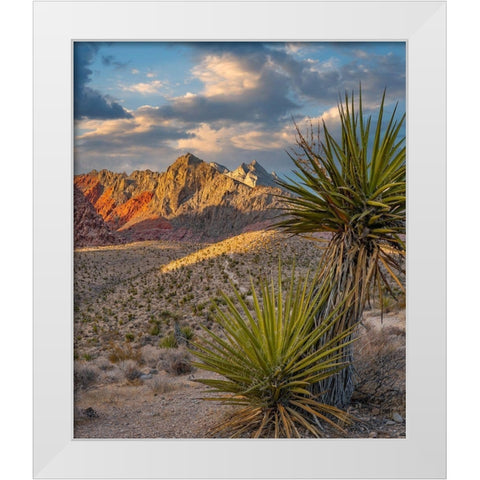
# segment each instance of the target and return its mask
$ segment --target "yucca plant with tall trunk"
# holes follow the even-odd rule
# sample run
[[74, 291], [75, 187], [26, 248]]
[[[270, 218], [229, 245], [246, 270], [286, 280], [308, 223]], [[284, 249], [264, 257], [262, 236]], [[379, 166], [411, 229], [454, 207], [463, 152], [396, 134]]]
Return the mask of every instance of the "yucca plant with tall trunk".
[[[361, 89], [358, 99], [347, 94], [338, 106], [342, 137], [336, 140], [324, 121], [315, 131], [311, 124], [305, 136], [295, 124], [297, 148], [288, 153], [296, 168], [292, 171], [295, 177], [277, 181], [290, 194], [281, 196], [284, 207], [284, 218], [275, 225], [290, 234], [309, 235], [316, 232], [327, 232], [325, 249], [321, 262], [322, 271], [333, 273], [331, 298], [318, 311], [319, 319], [348, 298], [342, 319], [334, 325], [330, 335], [334, 338], [360, 321], [365, 305], [373, 291], [377, 291], [381, 306], [383, 293], [388, 290], [393, 294], [392, 280], [403, 290], [401, 275], [404, 271], [406, 206], [406, 190], [405, 137], [400, 135], [405, 115], [397, 119], [397, 105], [388, 119], [384, 120], [385, 90], [376, 117], [376, 126], [372, 128], [372, 116], [366, 118], [363, 111]], [[349, 405], [354, 388], [352, 347], [345, 350], [345, 360], [350, 366], [338, 374], [318, 384], [315, 391], [323, 392], [323, 401], [339, 407]]]
[[[329, 377], [345, 367], [342, 351], [352, 330], [341, 330], [338, 335], [322, 341], [325, 335], [342, 316], [343, 304], [339, 304], [320, 320], [316, 314], [330, 296], [330, 282], [323, 282], [317, 289], [311, 278], [307, 277], [302, 281], [297, 281], [294, 270], [288, 286], [283, 292], [281, 269], [279, 267], [278, 282], [261, 282], [261, 291], [258, 295], [252, 282], [253, 309], [249, 307], [236, 288], [232, 299], [223, 293], [225, 308], [217, 307], [215, 318], [221, 331], [220, 335], [205, 328], [205, 337], [193, 344], [191, 352], [199, 359], [193, 364], [202, 369], [218, 373], [222, 378], [197, 380], [221, 395], [205, 399], [239, 407], [213, 431], [212, 435], [224, 432], [233, 437], [245, 436], [254, 437], [302, 437], [307, 432], [317, 437], [322, 435], [322, 423], [329, 424], [343, 432], [342, 424], [349, 423], [351, 419], [347, 413], [335, 407], [319, 402], [310, 387], [314, 384]], [[313, 328], [316, 318], [318, 328]]]

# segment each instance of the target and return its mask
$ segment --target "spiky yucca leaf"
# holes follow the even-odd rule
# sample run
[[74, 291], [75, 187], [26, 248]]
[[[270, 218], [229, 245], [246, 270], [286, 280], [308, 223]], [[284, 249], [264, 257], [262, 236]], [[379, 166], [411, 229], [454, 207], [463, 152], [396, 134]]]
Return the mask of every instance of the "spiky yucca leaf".
[[205, 328], [206, 336], [202, 342], [195, 343], [191, 352], [199, 359], [194, 364], [199, 368], [220, 374], [223, 378], [197, 380], [223, 395], [207, 399], [241, 407], [217, 431], [228, 431], [233, 437], [248, 434], [253, 436], [300, 437], [301, 431], [306, 429], [316, 436], [322, 435], [316, 422], [323, 421], [342, 429], [333, 419], [344, 423], [349, 421], [349, 415], [336, 408], [319, 402], [309, 390], [309, 386], [326, 378], [344, 368], [341, 351], [351, 330], [346, 330], [324, 342], [321, 348], [315, 348], [341, 315], [342, 304], [325, 317], [317, 328], [313, 328], [315, 317], [319, 309], [329, 298], [330, 281], [324, 281], [321, 288], [315, 290], [315, 282], [308, 276], [302, 281], [297, 281], [293, 270], [288, 287], [283, 291], [281, 270], [279, 266], [278, 282], [262, 283], [258, 294], [252, 282], [253, 307], [252, 311], [235, 287], [233, 299], [223, 294], [226, 305], [225, 311], [217, 307], [215, 318], [222, 331], [221, 335]]

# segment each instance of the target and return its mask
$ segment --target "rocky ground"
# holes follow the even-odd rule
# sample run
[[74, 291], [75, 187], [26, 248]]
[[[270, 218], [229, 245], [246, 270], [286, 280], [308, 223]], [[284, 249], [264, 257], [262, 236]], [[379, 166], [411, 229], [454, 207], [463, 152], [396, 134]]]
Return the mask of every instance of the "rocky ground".
[[[204, 438], [229, 410], [214, 401], [205, 401], [205, 387], [194, 381], [211, 374], [193, 369], [191, 359], [184, 347], [172, 348], [174, 325], [178, 325], [188, 337], [201, 335], [201, 325], [214, 329], [212, 299], [221, 302], [220, 291], [232, 292], [232, 284], [238, 289], [247, 301], [251, 301], [251, 278], [255, 284], [261, 276], [276, 275], [280, 257], [283, 276], [287, 278], [295, 260], [297, 274], [301, 275], [316, 265], [321, 254], [319, 242], [287, 237], [272, 230], [246, 233], [215, 244], [157, 241], [105, 247], [91, 247], [75, 250], [75, 303], [74, 307], [75, 383], [75, 438]], [[405, 437], [405, 306], [391, 299], [384, 301], [385, 316], [381, 320], [378, 305], [366, 312], [356, 345], [357, 388], [349, 411], [358, 419], [347, 431], [347, 437], [392, 438]], [[325, 430], [325, 436], [339, 436], [336, 432]]]

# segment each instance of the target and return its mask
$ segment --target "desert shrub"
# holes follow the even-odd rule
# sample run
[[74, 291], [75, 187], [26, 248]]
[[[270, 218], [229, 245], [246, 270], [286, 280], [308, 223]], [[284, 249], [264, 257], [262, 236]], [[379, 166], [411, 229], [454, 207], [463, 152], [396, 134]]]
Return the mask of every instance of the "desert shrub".
[[151, 368], [155, 368], [157, 364], [160, 357], [160, 352], [158, 348], [154, 346], [150, 345], [144, 345], [141, 350], [141, 356], [143, 363]]
[[176, 389], [178, 387], [173, 383], [166, 379], [158, 377], [154, 377], [148, 384], [148, 388], [155, 394], [162, 394], [167, 393]]
[[175, 375], [180, 375], [190, 373], [194, 370], [193, 369], [191, 359], [187, 352], [181, 350], [169, 352], [162, 360], [162, 368], [168, 373]]
[[127, 342], [133, 342], [134, 338], [135, 338], [134, 334], [130, 332], [129, 332], [125, 334], [125, 338]]
[[159, 345], [162, 348], [178, 348], [178, 344], [174, 334], [173, 332], [168, 335], [164, 337], [160, 340]]
[[121, 369], [116, 366], [111, 369], [104, 372], [103, 377], [103, 381], [106, 383], [115, 383], [119, 382], [123, 377], [124, 379], [124, 375]]
[[143, 373], [139, 370], [137, 362], [133, 360], [125, 360], [119, 363], [119, 367], [123, 374], [125, 378], [129, 381], [133, 381], [139, 378], [142, 374]]
[[153, 323], [150, 328], [149, 330], [149, 334], [153, 336], [158, 336], [160, 333], [160, 328], [159, 323]]
[[217, 308], [215, 319], [221, 330], [221, 335], [205, 328], [206, 338], [194, 344], [192, 351], [198, 359], [194, 366], [220, 374], [224, 379], [201, 379], [197, 380], [223, 395], [218, 400], [223, 403], [238, 406], [231, 417], [222, 422], [212, 433], [226, 432], [233, 437], [245, 435], [256, 437], [301, 437], [305, 430], [317, 437], [321, 435], [320, 422], [325, 422], [343, 431], [339, 424], [350, 421], [349, 415], [337, 408], [319, 402], [311, 392], [309, 386], [334, 374], [346, 366], [341, 361], [344, 339], [351, 333], [350, 329], [322, 343], [326, 333], [333, 327], [341, 314], [340, 306], [324, 317], [316, 327], [314, 322], [317, 311], [328, 300], [330, 292], [330, 282], [324, 281], [316, 291], [314, 281], [308, 276], [303, 280], [297, 280], [293, 268], [288, 288], [284, 292], [282, 286], [280, 265], [277, 287], [273, 278], [271, 284], [261, 281], [261, 292], [258, 296], [252, 283], [252, 291], [254, 307], [252, 312], [235, 287], [233, 300], [223, 293], [225, 309]]
[[86, 390], [92, 387], [97, 381], [99, 379], [100, 373], [96, 366], [87, 364], [83, 362], [75, 362], [74, 369], [74, 390]]
[[383, 331], [384, 331], [386, 335], [390, 336], [394, 336], [405, 337], [406, 335], [405, 329], [394, 325], [392, 326], [384, 327]]
[[104, 371], [108, 370], [112, 368], [112, 364], [111, 363], [106, 357], [102, 356], [100, 356], [95, 360], [95, 364], [100, 370]]
[[357, 358], [356, 365], [357, 380], [355, 393], [357, 397], [362, 399], [367, 403], [377, 405], [386, 410], [405, 406], [405, 369], [406, 365], [405, 350], [405, 331], [396, 326], [390, 326], [377, 331], [372, 328], [360, 338], [357, 344]]
[[127, 342], [122, 345], [111, 342], [108, 347], [109, 351], [108, 359], [113, 363], [116, 363], [127, 360], [134, 360], [140, 363], [141, 359], [141, 352], [133, 347], [131, 343]]
[[185, 326], [180, 328], [181, 333], [187, 342], [193, 339], [194, 335], [194, 333], [193, 329], [189, 326]]

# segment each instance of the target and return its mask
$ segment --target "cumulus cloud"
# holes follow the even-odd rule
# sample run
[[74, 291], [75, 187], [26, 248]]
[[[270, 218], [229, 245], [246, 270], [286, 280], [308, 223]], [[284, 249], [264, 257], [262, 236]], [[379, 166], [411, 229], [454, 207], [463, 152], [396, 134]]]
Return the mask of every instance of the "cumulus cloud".
[[231, 139], [232, 144], [237, 148], [245, 150], [255, 151], [270, 150], [283, 150], [293, 143], [294, 139], [292, 128], [284, 127], [282, 130], [278, 131], [251, 130], [246, 133], [233, 136]]
[[244, 94], [246, 91], [258, 88], [261, 75], [260, 71], [253, 71], [243, 64], [238, 58], [231, 54], [224, 54], [222, 55], [207, 55], [200, 64], [194, 67], [192, 71], [193, 75], [203, 83], [205, 88], [203, 94], [207, 97], [213, 97], [221, 95], [232, 95], [234, 96]]
[[122, 90], [132, 92], [136, 92], [145, 95], [150, 94], [157, 93], [164, 87], [165, 83], [158, 80], [155, 80], [151, 82], [142, 82], [127, 86], [122, 86]]
[[193, 77], [203, 83], [203, 90], [197, 94], [173, 98], [159, 112], [162, 116], [187, 121], [254, 121], [276, 124], [280, 118], [290, 117], [303, 106], [322, 108], [328, 105], [336, 104], [339, 94], [345, 91], [357, 90], [361, 82], [365, 102], [378, 101], [380, 93], [386, 87], [389, 98], [404, 98], [405, 80], [405, 61], [394, 55], [366, 55], [359, 47], [349, 52], [349, 59], [340, 61], [334, 57], [321, 61], [301, 57], [295, 54], [300, 49], [312, 49], [306, 44], [287, 44], [286, 48], [272, 48], [267, 44], [242, 44], [217, 44], [197, 46], [198, 63], [192, 70]]
[[124, 118], [130, 118], [131, 114], [110, 96], [104, 95], [87, 85], [91, 80], [92, 71], [90, 66], [94, 59], [99, 47], [98, 43], [80, 42], [75, 42], [74, 47], [74, 119], [86, 118], [101, 119]]
[[162, 145], [167, 141], [173, 141], [182, 138], [187, 138], [191, 136], [184, 128], [178, 125], [174, 125], [168, 121], [160, 121], [150, 114], [156, 108], [145, 106], [132, 112], [132, 118], [128, 119], [111, 119], [106, 121], [90, 120], [77, 123], [77, 129], [83, 133], [77, 136], [77, 144], [104, 151], [110, 148], [113, 150], [120, 148], [138, 147], [143, 145], [149, 148], [154, 148]]
[[231, 128], [226, 128], [214, 129], [209, 125], [205, 123], [201, 123], [198, 127], [187, 130], [191, 138], [178, 140], [177, 147], [179, 150], [200, 152], [202, 154], [209, 154], [217, 152], [220, 152], [226, 148], [229, 137], [229, 132], [231, 135]]
[[300, 107], [289, 96], [289, 85], [288, 78], [278, 73], [259, 57], [251, 59], [237, 59], [230, 55], [207, 55], [200, 64], [193, 68], [192, 74], [204, 83], [204, 90], [197, 94], [188, 94], [172, 98], [168, 104], [162, 106], [157, 113], [163, 118], [176, 119], [180, 121], [199, 122], [233, 121], [238, 122], [250, 121], [265, 122], [277, 122], [279, 117], [286, 116]]
[[175, 125], [168, 121], [160, 121], [149, 114], [156, 109], [153, 107], [145, 106], [131, 112], [131, 118], [125, 119], [111, 119], [102, 121], [97, 119], [88, 119], [76, 122], [75, 157], [75, 173], [87, 172], [93, 168], [111, 168], [116, 171], [130, 171], [141, 168], [161, 169], [175, 159], [176, 143], [180, 138], [190, 138], [194, 136], [181, 125]]

